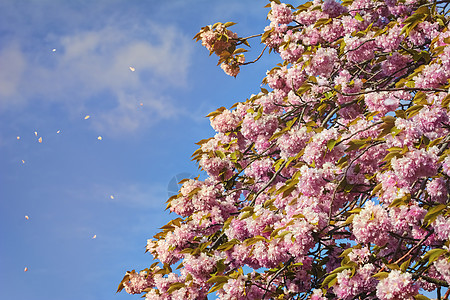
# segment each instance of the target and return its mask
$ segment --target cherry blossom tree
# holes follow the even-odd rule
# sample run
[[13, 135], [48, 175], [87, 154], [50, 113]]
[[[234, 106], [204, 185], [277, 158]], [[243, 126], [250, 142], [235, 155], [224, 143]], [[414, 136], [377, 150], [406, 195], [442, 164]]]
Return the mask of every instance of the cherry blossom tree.
[[[147, 250], [156, 261], [144, 270], [127, 272], [118, 288], [132, 294], [143, 293], [147, 299], [203, 299], [216, 297], [220, 299], [426, 299], [430, 292], [438, 299], [448, 299], [450, 292], [450, 208], [449, 203], [450, 173], [450, 113], [450, 58], [449, 1], [399, 0], [315, 0], [298, 6], [273, 0], [267, 6], [269, 24], [262, 33], [249, 37], [240, 37], [229, 29], [234, 23], [218, 23], [202, 28], [194, 38], [219, 58], [219, 64], [226, 74], [236, 77], [243, 65], [255, 62], [267, 51], [280, 56], [283, 62], [267, 72], [263, 82], [268, 87], [227, 109], [222, 107], [208, 115], [217, 134], [200, 142], [192, 157], [208, 175], [206, 180], [185, 179], [178, 194], [169, 199], [167, 209], [178, 215], [147, 243]], [[266, 48], [252, 61], [245, 63], [246, 47], [253, 38], [260, 39]]]

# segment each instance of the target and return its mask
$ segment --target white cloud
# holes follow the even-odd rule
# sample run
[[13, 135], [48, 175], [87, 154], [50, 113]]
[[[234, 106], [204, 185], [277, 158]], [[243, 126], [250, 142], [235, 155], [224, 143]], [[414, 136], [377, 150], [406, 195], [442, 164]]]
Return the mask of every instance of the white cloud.
[[[99, 184], [93, 184], [84, 191], [83, 195], [79, 195], [80, 191], [76, 191], [79, 198], [81, 196], [86, 199], [108, 203], [113, 203], [125, 207], [136, 207], [144, 209], [161, 209], [161, 207], [165, 206], [165, 201], [168, 199], [167, 188], [166, 184], [156, 183], [132, 183], [129, 182], [125, 183], [111, 185]], [[113, 199], [111, 199], [110, 195], [113, 195]]]
[[[163, 119], [177, 116], [181, 113], [167, 92], [175, 88], [182, 90], [187, 87], [188, 73], [193, 47], [192, 39], [184, 35], [174, 26], [163, 26], [145, 21], [138, 29], [135, 25], [124, 24], [106, 25], [96, 30], [84, 30], [52, 37], [53, 45], [47, 48], [37, 47], [41, 52], [28, 51], [30, 46], [26, 39], [16, 39], [2, 49], [0, 45], [0, 111], [22, 109], [17, 103], [27, 104], [32, 101], [55, 102], [63, 104], [74, 116], [89, 109], [90, 103], [95, 102], [97, 107], [106, 107], [99, 113], [102, 117], [93, 122], [97, 130], [109, 128], [108, 134], [131, 132], [142, 126]], [[142, 99], [146, 111], [150, 109], [151, 121], [148, 116], [144, 116], [132, 100], [137, 98]], [[129, 66], [135, 67], [135, 72], [130, 71]]]
[[24, 72], [26, 66], [26, 62], [24, 56], [20, 50], [19, 45], [16, 43], [7, 45], [4, 49], [0, 50], [0, 105], [2, 100], [6, 102], [10, 98], [14, 97], [14, 96], [20, 88], [19, 84]]
[[136, 131], [140, 128], [144, 128], [153, 124], [161, 120], [165, 120], [178, 117], [184, 115], [184, 111], [173, 104], [170, 98], [162, 95], [154, 94], [146, 90], [138, 99], [132, 95], [124, 94], [118, 91], [117, 100], [117, 105], [113, 109], [101, 112], [92, 121], [93, 125], [98, 132], [102, 132], [107, 135], [113, 136]]

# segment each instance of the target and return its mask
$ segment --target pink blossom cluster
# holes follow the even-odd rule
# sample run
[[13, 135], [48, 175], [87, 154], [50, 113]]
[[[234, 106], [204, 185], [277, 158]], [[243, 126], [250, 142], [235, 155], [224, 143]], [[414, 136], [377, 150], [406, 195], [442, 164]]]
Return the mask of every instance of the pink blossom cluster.
[[289, 62], [294, 63], [301, 57], [304, 52], [304, 47], [301, 42], [304, 36], [299, 32], [295, 32], [295, 34], [292, 30], [288, 30], [284, 37], [283, 43], [279, 46], [278, 51], [280, 53], [280, 57], [284, 60]]
[[212, 128], [218, 132], [224, 133], [232, 131], [236, 129], [240, 121], [239, 117], [238, 117], [235, 112], [236, 111], [232, 112], [228, 110], [225, 110], [219, 115], [213, 118], [211, 118], [211, 124]]
[[413, 279], [411, 273], [403, 273], [399, 270], [392, 270], [389, 274], [387, 278], [380, 280], [377, 286], [377, 290], [376, 294], [379, 299], [384, 300], [389, 300], [393, 299], [404, 300], [410, 299], [417, 294], [418, 290], [418, 286]]
[[199, 33], [195, 37], [197, 41], [201, 40], [203, 46], [207, 48], [210, 52], [210, 56], [213, 53], [220, 57], [219, 62], [220, 66], [227, 75], [235, 77], [240, 71], [240, 67], [245, 61], [245, 56], [241, 53], [246, 51], [237, 52], [235, 53], [238, 40], [238, 35], [227, 28], [235, 23], [228, 24], [216, 23], [216, 24], [203, 27]]
[[375, 52], [372, 50], [375, 48], [375, 44], [374, 40], [371, 36], [367, 36], [363, 38], [354, 37], [350, 35], [346, 35], [344, 38], [345, 45], [345, 49], [347, 54], [347, 58], [349, 62], [357, 63], [368, 60], [374, 58]]
[[238, 277], [228, 280], [224, 286], [222, 291], [219, 294], [219, 298], [217, 299], [224, 300], [247, 299], [261, 299], [264, 294], [264, 291], [253, 286], [246, 286], [246, 282], [252, 280], [251, 275], [248, 276], [242, 275]]
[[319, 48], [312, 59], [310, 63], [306, 69], [307, 74], [311, 76], [319, 76], [328, 77], [332, 72], [338, 59], [337, 53], [336, 49], [332, 48]]
[[202, 41], [202, 45], [206, 47], [211, 53], [215, 53], [216, 55], [220, 55], [224, 51], [231, 47], [235, 42], [232, 40], [237, 38], [237, 34], [233, 32], [228, 29], [223, 24], [219, 23], [216, 27], [210, 26], [204, 27], [200, 33], [199, 37]]
[[390, 210], [389, 214], [391, 221], [392, 226], [391, 230], [401, 236], [411, 236], [417, 239], [420, 239], [427, 234], [421, 227], [421, 223], [427, 212], [426, 210], [414, 204], [409, 206], [403, 205], [394, 208]]
[[354, 299], [358, 294], [370, 291], [375, 287], [377, 283], [376, 279], [372, 277], [376, 269], [376, 267], [372, 264], [367, 264], [362, 267], [358, 269], [354, 275], [352, 275], [352, 272], [348, 269], [338, 273], [337, 278], [337, 283], [333, 288], [334, 292], [339, 299], [347, 300]]
[[288, 24], [292, 22], [293, 18], [292, 12], [290, 8], [285, 4], [284, 3], [280, 4], [278, 4], [275, 2], [271, 2], [271, 10], [268, 15], [268, 19], [272, 22], [276, 24]]
[[437, 272], [442, 276], [444, 280], [448, 283], [450, 282], [450, 263], [447, 258], [443, 257], [441, 257], [433, 263], [434, 266]]
[[378, 112], [384, 116], [387, 112], [396, 110], [400, 102], [400, 99], [395, 93], [381, 92], [378, 93], [374, 92], [366, 95], [365, 98], [365, 102], [369, 110], [373, 112]]
[[388, 232], [391, 228], [391, 223], [389, 218], [388, 213], [381, 205], [377, 205], [372, 201], [369, 200], [366, 204], [362, 211], [354, 217], [352, 225], [353, 225], [353, 233], [355, 236], [357, 241], [364, 244], [370, 242], [375, 244], [379, 246], [384, 246], [388, 240], [389, 236]]
[[414, 181], [418, 179], [416, 178], [435, 176], [437, 169], [437, 163], [438, 159], [437, 152], [438, 148], [431, 148], [427, 151], [423, 149], [419, 150], [412, 149], [404, 156], [400, 158], [393, 157], [391, 162], [392, 168], [399, 181], [403, 181], [408, 184], [412, 183]]
[[143, 290], [153, 285], [153, 280], [151, 277], [147, 276], [148, 274], [144, 271], [137, 273], [133, 271], [128, 273], [128, 280], [124, 284], [126, 292], [130, 294], [138, 294], [142, 293]]

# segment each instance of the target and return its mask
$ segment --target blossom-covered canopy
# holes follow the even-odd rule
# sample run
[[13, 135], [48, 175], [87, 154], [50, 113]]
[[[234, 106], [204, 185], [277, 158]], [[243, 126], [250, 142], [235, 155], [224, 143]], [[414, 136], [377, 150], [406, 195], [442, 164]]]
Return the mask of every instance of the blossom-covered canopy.
[[450, 85], [450, 41], [448, 1], [394, 0], [347, 0], [342, 2], [317, 0], [296, 6], [273, 0], [268, 6], [270, 23], [260, 35], [242, 38], [229, 29], [234, 23], [218, 23], [202, 28], [195, 38], [219, 58], [219, 63], [227, 75], [237, 76], [241, 66], [257, 61], [245, 62], [245, 49], [238, 46], [248, 45], [251, 38], [260, 36], [266, 50], [279, 54], [283, 62], [267, 72], [263, 82], [269, 87], [228, 109], [222, 107], [208, 115], [217, 135], [199, 142], [193, 158], [208, 175], [206, 180], [186, 179], [178, 194], [168, 200], [168, 210], [180, 216], [162, 227], [162, 231], [147, 242], [147, 250], [157, 261], [146, 270], [128, 272], [118, 287], [130, 293], [144, 293], [147, 299], [205, 299], [209, 293], [223, 299], [426, 299], [425, 291], [433, 292], [438, 299], [448, 299], [450, 279], [450, 210], [449, 203], [450, 149], [449, 91]]

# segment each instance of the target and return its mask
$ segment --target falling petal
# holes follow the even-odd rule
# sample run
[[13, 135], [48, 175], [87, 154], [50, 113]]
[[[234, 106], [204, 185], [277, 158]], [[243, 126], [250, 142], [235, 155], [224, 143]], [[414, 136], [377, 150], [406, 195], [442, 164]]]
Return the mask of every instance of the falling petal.
[[135, 70], [135, 68], [130, 66], [129, 68], [133, 73]]
[[141, 101], [140, 106], [143, 106], [143, 103]]
[[25, 217], [28, 221], [29, 220], [29, 216], [26, 215]]
[[24, 272], [27, 272], [28, 270], [28, 268], [26, 266], [24, 269]]
[[91, 238], [94, 239], [98, 236], [95, 235]]
[[36, 130], [34, 133], [35, 133], [35, 136], [39, 135], [38, 134]]
[[112, 199], [114, 199], [114, 196], [112, 195], [109, 197]]
[[40, 142], [38, 143], [42, 143], [42, 137], [39, 137], [38, 141]]
[[56, 51], [55, 47], [53, 50], [52, 48], [52, 52], [56, 52]]
[[86, 120], [90, 118], [90, 117], [91, 116], [87, 115], [83, 118]]
[[60, 130], [59, 130], [55, 133], [59, 134], [60, 132]]
[[97, 140], [98, 138], [98, 140], [102, 140], [102, 136], [98, 136]]
[[20, 136], [17, 136], [17, 140], [20, 140]]
[[25, 162], [23, 159], [22, 161], [23, 165]]

